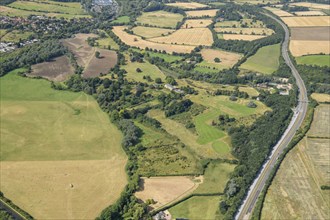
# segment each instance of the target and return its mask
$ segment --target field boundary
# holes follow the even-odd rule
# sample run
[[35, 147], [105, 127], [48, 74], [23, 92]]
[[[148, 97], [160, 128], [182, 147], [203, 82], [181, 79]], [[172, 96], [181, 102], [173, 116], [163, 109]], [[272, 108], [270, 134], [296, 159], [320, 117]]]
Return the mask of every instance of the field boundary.
[[[2, 205], [7, 207], [13, 212], [23, 219], [26, 220], [34, 219], [31, 215], [13, 203], [10, 199], [6, 198], [2, 192], [0, 190], [0, 206]], [[18, 220], [20, 220], [19, 218]]]

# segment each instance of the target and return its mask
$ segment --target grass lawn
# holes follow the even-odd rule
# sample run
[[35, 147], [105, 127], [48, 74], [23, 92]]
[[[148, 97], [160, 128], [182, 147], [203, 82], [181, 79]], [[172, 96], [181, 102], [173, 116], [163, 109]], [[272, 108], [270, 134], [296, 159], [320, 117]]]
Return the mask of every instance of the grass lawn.
[[119, 17], [111, 22], [113, 24], [121, 24], [126, 23], [126, 24], [130, 22], [130, 20], [129, 16], [123, 16]]
[[240, 67], [240, 68], [258, 72], [265, 74], [271, 74], [275, 71], [276, 71], [279, 66], [280, 48], [280, 44], [276, 44], [274, 45], [266, 46], [259, 49], [256, 54], [248, 58], [246, 62], [243, 63]]
[[[152, 80], [155, 80], [155, 78], [161, 78], [163, 82], [165, 79], [165, 75], [155, 66], [151, 64], [147, 61], [143, 62], [145, 63], [131, 62], [126, 65], [125, 65], [121, 67], [127, 71], [127, 77], [128, 79], [140, 82], [147, 82], [147, 80], [143, 79], [143, 76], [150, 76]], [[139, 68], [143, 71], [139, 73], [135, 69]]]
[[216, 219], [220, 200], [220, 196], [195, 196], [169, 209], [169, 211], [172, 215], [172, 219], [179, 218], [186, 218], [194, 220], [211, 219]]
[[153, 25], [158, 27], [162, 27], [175, 28], [178, 22], [179, 22], [183, 19], [183, 15], [164, 11], [156, 11], [152, 12], [144, 12], [141, 16], [137, 18], [137, 23]]
[[306, 56], [296, 57], [296, 60], [298, 64], [314, 65], [321, 66], [330, 66], [330, 55], [308, 55]]
[[115, 126], [111, 124], [106, 114], [102, 112], [97, 103], [92, 97], [82, 93], [76, 93], [65, 91], [59, 91], [51, 89], [49, 81], [43, 80], [39, 80], [21, 77], [16, 74], [20, 70], [16, 70], [0, 78], [1, 97], [1, 160], [67, 160], [90, 159], [106, 159], [111, 158], [115, 155], [125, 158], [125, 154], [121, 147], [121, 141], [122, 135]]
[[195, 193], [223, 193], [224, 190], [227, 183], [229, 179], [229, 174], [234, 170], [235, 166], [236, 165], [226, 163], [212, 162], [211, 162], [205, 171], [204, 176], [204, 182], [196, 189]]

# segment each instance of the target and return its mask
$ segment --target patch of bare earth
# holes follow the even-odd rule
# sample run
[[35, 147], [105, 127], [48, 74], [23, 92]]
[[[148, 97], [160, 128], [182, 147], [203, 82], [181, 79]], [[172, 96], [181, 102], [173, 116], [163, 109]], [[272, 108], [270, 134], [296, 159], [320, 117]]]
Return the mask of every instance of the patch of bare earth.
[[69, 76], [74, 74], [74, 69], [70, 63], [69, 59], [65, 56], [61, 56], [50, 61], [37, 64], [32, 66], [32, 72], [27, 75], [34, 76], [39, 76], [50, 80], [57, 81], [62, 81], [66, 80]]
[[100, 76], [100, 73], [107, 74], [111, 68], [112, 68], [116, 65], [117, 61], [117, 55], [115, 51], [112, 51], [104, 49], [98, 49], [96, 50], [100, 52], [100, 58], [96, 58], [94, 55], [84, 71], [83, 76], [88, 78], [89, 77], [96, 77]]

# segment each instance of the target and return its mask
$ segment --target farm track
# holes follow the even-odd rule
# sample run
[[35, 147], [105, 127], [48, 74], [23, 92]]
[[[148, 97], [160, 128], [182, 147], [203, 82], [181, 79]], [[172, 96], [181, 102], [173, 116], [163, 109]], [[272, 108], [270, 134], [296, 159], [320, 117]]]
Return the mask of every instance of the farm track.
[[291, 141], [304, 120], [307, 110], [308, 106], [308, 102], [307, 91], [304, 82], [292, 62], [288, 52], [288, 48], [290, 36], [289, 29], [283, 22], [271, 15], [265, 14], [280, 24], [283, 28], [285, 32], [285, 38], [282, 44], [282, 56], [287, 64], [290, 68], [292, 73], [295, 78], [298, 88], [299, 88], [298, 103], [293, 116], [289, 125], [282, 137], [274, 147], [272, 152], [267, 161], [263, 165], [260, 172], [251, 186], [244, 200], [235, 217], [235, 220], [250, 219], [251, 215], [252, 214], [259, 197], [269, 177], [272, 170], [277, 162], [278, 158]]

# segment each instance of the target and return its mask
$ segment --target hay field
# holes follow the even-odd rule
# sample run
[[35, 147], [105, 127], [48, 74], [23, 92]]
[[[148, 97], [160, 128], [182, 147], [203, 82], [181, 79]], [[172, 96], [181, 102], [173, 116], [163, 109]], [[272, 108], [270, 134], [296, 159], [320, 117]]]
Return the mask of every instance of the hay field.
[[203, 176], [198, 177], [182, 176], [167, 176], [165, 177], [152, 177], [148, 178], [142, 177], [140, 180], [140, 186], [141, 190], [137, 191], [135, 194], [136, 197], [144, 202], [149, 199], [152, 199], [157, 203], [149, 206], [156, 209], [162, 207], [180, 199], [190, 194], [196, 190], [199, 185], [203, 182]]
[[318, 93], [313, 93], [312, 92], [311, 97], [317, 101], [318, 102], [330, 102], [330, 95], [326, 94]]
[[267, 36], [259, 35], [254, 35], [238, 34], [223, 34], [223, 39], [228, 40], [238, 40], [251, 41], [259, 39], [266, 37]]
[[146, 25], [146, 24], [155, 26], [160, 27], [175, 28], [178, 22], [182, 21], [183, 17], [183, 15], [175, 13], [172, 13], [164, 11], [154, 11], [152, 12], [146, 12], [142, 13], [142, 15], [137, 18], [136, 22], [141, 24]]
[[[242, 55], [240, 54], [213, 49], [202, 49], [201, 52], [201, 54], [204, 60], [210, 63], [213, 63], [225, 66], [226, 67], [231, 67], [239, 61], [242, 57]], [[220, 58], [221, 62], [219, 63], [215, 63], [214, 60], [216, 58]]]
[[304, 16], [300, 17], [283, 17], [282, 20], [290, 27], [310, 27], [317, 26], [315, 27], [322, 26], [330, 26], [330, 16]]
[[298, 64], [315, 65], [322, 66], [326, 66], [330, 67], [330, 55], [306, 55], [308, 56], [304, 56], [296, 57], [296, 60]]
[[316, 108], [315, 120], [312, 123], [312, 129], [307, 133], [307, 137], [301, 140], [295, 148], [290, 151], [282, 163], [267, 193], [265, 201], [263, 206], [261, 219], [269, 218], [270, 219], [329, 219], [330, 201], [330, 190], [320, 190], [321, 185], [330, 185], [330, 178], [329, 174], [330, 162], [330, 145], [329, 132], [327, 135], [328, 139], [309, 138], [315, 131], [319, 135], [326, 134], [323, 130], [324, 124], [329, 123], [330, 118], [328, 113], [329, 111], [329, 105], [321, 105]]
[[170, 214], [172, 215], [172, 219], [181, 218], [185, 218], [195, 220], [210, 219], [222, 219], [218, 213], [220, 198], [222, 197], [216, 196], [195, 196], [169, 209]]
[[187, 19], [183, 25], [182, 25], [181, 29], [188, 28], [205, 28], [212, 23], [212, 20], [210, 19]]
[[300, 16], [321, 16], [326, 15], [324, 12], [320, 11], [302, 11], [298, 12], [294, 12], [295, 15]]
[[313, 3], [305, 2], [297, 2], [295, 3], [291, 3], [290, 5], [298, 6], [309, 7], [307, 8], [321, 9], [325, 9], [330, 10], [330, 5], [324, 4]]
[[290, 28], [291, 36], [291, 40], [300, 40], [319, 41], [330, 41], [330, 27], [299, 27], [295, 28]]
[[271, 29], [265, 28], [232, 28], [225, 27], [221, 28], [214, 28], [215, 31], [219, 33], [237, 34], [252, 35], [270, 35], [274, 33], [275, 32]]
[[330, 105], [320, 104], [316, 109], [314, 115], [313, 122], [310, 129], [308, 133], [308, 136], [319, 137], [325, 137], [330, 138], [330, 128], [329, 124], [330, 118]]
[[62, 81], [66, 80], [69, 76], [74, 74], [74, 69], [71, 64], [69, 60], [66, 56], [63, 56], [59, 57], [54, 59], [54, 60], [37, 64], [36, 65], [32, 65], [32, 72], [27, 75], [32, 76], [40, 76], [50, 80], [57, 81]]
[[[125, 170], [126, 156], [121, 146], [122, 135], [114, 125], [110, 123], [108, 116], [100, 109], [97, 103], [92, 97], [85, 94], [54, 90], [50, 86], [50, 81], [20, 77], [16, 73], [23, 70], [16, 70], [0, 78], [1, 88], [0, 97], [1, 102], [0, 109], [1, 128], [0, 151], [1, 191], [15, 203], [38, 219], [89, 219], [97, 217], [99, 212], [116, 200], [127, 181]], [[98, 200], [88, 200], [91, 194], [99, 196]], [[73, 183], [73, 189], [69, 185]]]
[[276, 45], [271, 45], [263, 47], [258, 50], [256, 54], [248, 58], [246, 62], [243, 63], [240, 67], [240, 68], [249, 70], [259, 72], [259, 73], [270, 74], [277, 70], [277, 69], [279, 65], [280, 49], [280, 44], [274, 44]]
[[111, 51], [106, 49], [98, 49], [96, 50], [100, 52], [100, 58], [96, 58], [94, 54], [92, 55], [91, 59], [88, 64], [83, 73], [83, 76], [88, 78], [89, 77], [96, 77], [100, 76], [100, 73], [105, 74], [107, 74], [110, 70], [112, 68], [117, 64], [117, 54], [115, 51]]
[[274, 14], [280, 17], [287, 17], [294, 16], [294, 15], [290, 13], [280, 9], [272, 7], [263, 7], [266, 9], [270, 11]]
[[330, 54], [330, 42], [328, 41], [321, 41], [295, 40], [291, 40], [290, 43], [289, 48], [293, 56], [297, 57], [305, 55], [319, 54], [322, 53], [326, 54]]
[[177, 2], [173, 3], [169, 3], [165, 4], [167, 5], [175, 7], [186, 9], [195, 9], [208, 7], [207, 5], [195, 2]]
[[187, 11], [185, 12], [189, 19], [189, 17], [202, 17], [206, 16], [213, 17], [215, 16], [218, 10], [216, 9], [212, 9], [210, 10], [201, 10]]
[[133, 33], [136, 35], [147, 38], [151, 38], [158, 37], [171, 34], [171, 33], [175, 31], [170, 29], [159, 28], [149, 27], [137, 26], [132, 29]]
[[190, 45], [198, 46], [200, 45], [207, 46], [211, 46], [213, 43], [213, 37], [211, 31], [207, 28], [195, 28], [193, 29], [180, 29], [176, 31], [170, 35], [169, 36], [161, 37], [150, 39], [151, 41], [159, 43], [171, 44]]
[[124, 43], [128, 45], [137, 47], [141, 49], [145, 49], [146, 47], [158, 50], [164, 50], [169, 53], [175, 52], [180, 53], [189, 53], [195, 48], [194, 46], [180, 45], [175, 45], [161, 44], [149, 41], [144, 40], [143, 41], [141, 37], [129, 34], [123, 30], [127, 27], [123, 26], [113, 26], [113, 31]]
[[[123, 69], [127, 71], [127, 72], [126, 76], [128, 80], [132, 80], [138, 82], [142, 82], [146, 83], [148, 81], [145, 79], [143, 79], [143, 76], [150, 76], [152, 80], [155, 80], [157, 78], [161, 78], [163, 82], [164, 80], [165, 82], [165, 75], [161, 72], [157, 66], [151, 64], [147, 61], [146, 61], [142, 63], [136, 62], [130, 62], [123, 66], [122, 67]], [[136, 71], [137, 68], [140, 68], [142, 72], [139, 73], [137, 72]]]
[[62, 161], [24, 161], [20, 162], [14, 161], [4, 161], [0, 162], [1, 170], [0, 190], [17, 205], [25, 210], [37, 219], [93, 219], [99, 215], [104, 208], [113, 203], [118, 199], [126, 181], [126, 176], [124, 170], [126, 161], [119, 157], [113, 157], [112, 159], [106, 160], [84, 160]]

